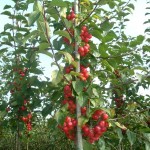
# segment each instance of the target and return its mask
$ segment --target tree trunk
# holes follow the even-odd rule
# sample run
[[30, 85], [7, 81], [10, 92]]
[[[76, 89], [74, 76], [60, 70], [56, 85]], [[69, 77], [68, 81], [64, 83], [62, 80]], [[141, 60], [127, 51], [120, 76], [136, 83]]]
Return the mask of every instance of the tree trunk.
[[[81, 128], [78, 124], [77, 126], [76, 139], [76, 149], [79, 150], [83, 150], [83, 146], [82, 137]], [[77, 61], [77, 65], [76, 72], [80, 72], [80, 56], [78, 52], [78, 45], [75, 37], [75, 56]], [[76, 112], [77, 122], [80, 116], [81, 116], [81, 112], [79, 102], [78, 104], [78, 99], [76, 99]], [[78, 0], [74, 0], [74, 8], [75, 14], [78, 14], [79, 8], [78, 9], [79, 4], [78, 6], [79, 1]], [[78, 23], [76, 19], [75, 20], [75, 28], [78, 24]], [[75, 32], [75, 36], [76, 38], [76, 34]]]

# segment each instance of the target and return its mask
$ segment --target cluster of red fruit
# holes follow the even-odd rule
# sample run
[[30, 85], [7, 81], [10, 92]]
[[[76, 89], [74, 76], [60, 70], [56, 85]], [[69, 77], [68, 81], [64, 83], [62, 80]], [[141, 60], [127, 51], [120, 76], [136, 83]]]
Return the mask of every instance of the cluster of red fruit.
[[[87, 68], [88, 67], [86, 67], [82, 65], [80, 65], [80, 76], [79, 76], [82, 81], [86, 81], [88, 79], [89, 75]], [[72, 65], [68, 65], [70, 66], [66, 66], [65, 69], [64, 69], [66, 74], [68, 74], [75, 69], [74, 68]]]
[[14, 68], [13, 70], [14, 72], [18, 72], [22, 78], [23, 77], [25, 76], [27, 71], [28, 71], [28, 68], [20, 69]]
[[[92, 118], [94, 122], [96, 125], [94, 127], [87, 124], [89, 123], [84, 124], [82, 127], [82, 134], [83, 138], [87, 139], [89, 143], [93, 143], [98, 140], [99, 140], [100, 137], [106, 132], [108, 127], [109, 127], [109, 125], [107, 121], [108, 119], [108, 115], [105, 111], [101, 110], [97, 110], [93, 113]], [[61, 125], [57, 126], [64, 132], [68, 139], [73, 140], [75, 140], [76, 132], [77, 120], [68, 116], [65, 119], [65, 120], [62, 126]], [[84, 108], [83, 115], [85, 115], [86, 111], [86, 107], [83, 107], [80, 109]], [[95, 123], [95, 121], [96, 121], [98, 122]]]
[[[27, 97], [23, 94], [22, 96], [23, 100], [21, 105], [18, 106], [18, 110], [16, 115], [19, 120], [20, 121], [24, 122], [26, 126], [27, 131], [28, 131], [32, 130], [31, 119], [32, 119], [32, 115], [30, 111], [28, 109], [29, 101], [30, 100], [25, 98]], [[22, 84], [26, 84], [21, 81], [15, 81], [11, 84], [13, 84], [13, 89], [10, 91], [12, 95], [14, 93], [17, 91], [21, 91], [18, 93], [22, 93]], [[28, 68], [21, 69], [19, 68], [14, 68], [13, 71], [16, 75], [17, 72], [17, 78], [19, 73], [19, 76], [21, 76], [20, 79], [21, 80], [26, 76], [28, 69]], [[7, 107], [6, 110], [8, 113], [11, 109], [11, 107]], [[31, 87], [29, 86], [27, 85], [27, 87]]]
[[90, 49], [90, 46], [87, 42], [84, 46], [80, 46], [78, 49], [78, 54], [79, 52], [80, 56], [84, 57], [85, 56], [89, 53]]
[[[118, 86], [117, 86], [116, 85], [114, 90], [113, 90], [115, 98], [114, 96], [114, 100], [117, 108], [121, 108], [124, 104], [123, 95], [120, 95], [121, 92], [122, 94], [123, 88]], [[118, 77], [118, 79], [121, 78], [121, 75], [119, 71], [117, 70], [115, 70], [114, 73], [117, 79]], [[117, 92], [120, 91], [120, 93]], [[117, 89], [117, 90], [116, 91], [116, 89]]]
[[77, 120], [68, 116], [65, 118], [65, 120], [63, 126], [59, 125], [59, 128], [64, 132], [68, 139], [73, 140], [75, 140], [76, 132]]
[[28, 113], [27, 116], [22, 116], [21, 119], [26, 125], [27, 131], [33, 130], [32, 129], [32, 123], [31, 125], [32, 114], [30, 113]]
[[123, 96], [119, 96], [121, 97], [114, 98], [115, 103], [117, 107], [118, 108], [122, 107], [124, 103]]
[[88, 29], [86, 26], [83, 26], [81, 30], [81, 32], [80, 36], [83, 42], [85, 42], [84, 45], [85, 46], [80, 46], [78, 49], [78, 51], [81, 57], [83, 57], [87, 55], [89, 53], [90, 49], [90, 45], [88, 43], [91, 38], [93, 37], [91, 36], [93, 35], [89, 34]]
[[72, 8], [72, 11], [71, 9], [70, 14], [68, 14], [66, 18], [68, 19], [66, 20], [74, 20], [76, 16], [74, 10], [74, 8]]
[[20, 77], [21, 76], [23, 77], [27, 74], [25, 73], [29, 70], [26, 68], [23, 70], [19, 70]]
[[[74, 12], [74, 11], [73, 7], [70, 13], [70, 15], [69, 13], [66, 17], [68, 21], [74, 21], [74, 20], [76, 16]], [[72, 29], [67, 29], [67, 30], [72, 37], [74, 36], [74, 30]], [[66, 44], [69, 45], [71, 44], [69, 40], [68, 38], [64, 37], [63, 39]], [[73, 47], [74, 45], [74, 43], [72, 43]]]
[[107, 121], [108, 119], [108, 115], [105, 111], [101, 110], [97, 110], [93, 113], [92, 118], [95, 121], [97, 121], [96, 125], [93, 127], [91, 127], [87, 124], [83, 125], [82, 127], [83, 137], [87, 139], [89, 143], [93, 143], [98, 140], [99, 140], [99, 139], [103, 134], [103, 133], [107, 131], [107, 129], [109, 126], [108, 122]]
[[70, 66], [66, 66], [65, 69], [65, 73], [68, 74], [75, 69], [74, 68], [72, 65], [68, 65]]
[[83, 42], [88, 43], [89, 41], [92, 37], [92, 35], [88, 32], [88, 28], [85, 26], [84, 25], [81, 29], [81, 33], [80, 36]]
[[[24, 105], [20, 106], [18, 111], [19, 115], [21, 114], [23, 115], [21, 115], [20, 120], [24, 122], [26, 126], [28, 132], [29, 131], [33, 128], [32, 127], [31, 122], [32, 116], [31, 112], [28, 112], [27, 107], [28, 103], [29, 105], [29, 100], [24, 99], [23, 104]], [[25, 116], [23, 114], [27, 114], [25, 113], [29, 113]]]
[[65, 98], [62, 102], [63, 105], [68, 104], [68, 109], [70, 113], [74, 114], [76, 109], [76, 105], [74, 101], [74, 97], [72, 96], [72, 92], [71, 85], [65, 85], [64, 90], [64, 98]]
[[86, 67], [82, 65], [80, 65], [80, 76], [81, 80], [86, 81], [88, 79], [89, 75], [88, 70], [87, 72], [87, 67]]
[[[18, 73], [21, 77], [20, 78], [21, 81], [23, 78], [23, 76], [24, 78], [28, 70], [28, 68], [22, 69], [24, 70], [15, 68], [14, 67], [13, 72], [17, 72], [17, 75]], [[11, 95], [12, 94], [16, 91], [20, 91], [21, 89], [21, 84], [16, 83], [18, 82], [14, 82], [12, 83], [14, 87], [12, 90], [10, 90]]]

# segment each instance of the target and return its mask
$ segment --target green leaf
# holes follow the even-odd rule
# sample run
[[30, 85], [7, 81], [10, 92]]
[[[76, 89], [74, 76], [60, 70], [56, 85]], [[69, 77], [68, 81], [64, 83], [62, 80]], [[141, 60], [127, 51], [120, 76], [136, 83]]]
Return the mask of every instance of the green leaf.
[[53, 45], [56, 50], [60, 50], [62, 46], [62, 41], [55, 39], [53, 41]]
[[64, 19], [65, 24], [68, 29], [72, 27], [73, 25], [72, 21], [68, 21], [67, 19]]
[[58, 30], [60, 31], [55, 31], [54, 34], [57, 35], [66, 37], [71, 43], [71, 38], [68, 32], [63, 30]]
[[89, 121], [89, 119], [82, 116], [78, 118], [78, 125], [81, 127]]
[[105, 60], [103, 60], [102, 63], [102, 65], [106, 67], [106, 69], [108, 69], [110, 71], [114, 72], [114, 68]]
[[105, 150], [106, 146], [105, 148], [105, 142], [103, 138], [101, 138], [98, 140], [98, 144], [100, 148], [100, 150]]
[[133, 145], [135, 143], [136, 139], [136, 134], [132, 132], [129, 130], [128, 129], [126, 133], [128, 138], [128, 139], [131, 145]]
[[55, 85], [56, 85], [63, 79], [63, 75], [62, 72], [56, 70], [52, 72], [52, 77], [51, 75], [52, 79], [52, 83]]
[[[61, 11], [59, 12], [61, 17], [67, 18], [66, 17], [67, 7], [63, 7], [59, 10]], [[69, 27], [67, 26], [67, 28], [71, 28]], [[72, 23], [71, 20], [70, 23]], [[65, 20], [67, 20], [66, 18]]]
[[118, 122], [114, 122], [116, 126], [117, 126], [122, 129], [126, 130], [127, 128], [123, 125], [122, 125]]
[[76, 97], [79, 104], [81, 107], [84, 103], [84, 98], [82, 94], [83, 93], [79, 93], [78, 97], [77, 95]]
[[65, 56], [66, 61], [70, 64], [73, 62], [73, 58], [72, 55], [67, 52], [63, 51], [61, 51], [57, 53], [62, 54]]
[[119, 142], [121, 142], [123, 138], [122, 131], [120, 128], [117, 128], [116, 131], [118, 135], [119, 139]]
[[111, 1], [110, 1], [109, 6], [112, 10], [116, 5], [115, 2]]
[[73, 88], [76, 92], [78, 95], [82, 92], [83, 92], [83, 88], [84, 86], [83, 82], [82, 82], [79, 80], [75, 81], [72, 81]]
[[99, 46], [99, 52], [101, 57], [108, 57], [107, 51], [108, 47], [105, 43], [101, 43]]
[[26, 43], [28, 39], [33, 38], [34, 38], [39, 35], [39, 32], [36, 30], [33, 31], [27, 35], [26, 35], [22, 41], [23, 46], [25, 46]]
[[83, 139], [83, 149], [86, 150], [92, 150], [93, 149], [93, 145], [88, 142], [86, 142], [88, 141]]
[[48, 49], [50, 45], [48, 44], [50, 43], [48, 43], [44, 42], [46, 43], [41, 43], [39, 46], [39, 51], [42, 51], [47, 49], [47, 47]]
[[8, 29], [13, 29], [15, 27], [11, 24], [7, 23], [6, 25], [5, 23], [4, 30], [6, 31]]
[[44, 54], [52, 58], [53, 58], [53, 55], [49, 52], [45, 50], [40, 50], [36, 52], [43, 54]]
[[150, 133], [143, 133], [144, 138], [148, 139], [146, 140], [144, 140], [145, 146], [145, 150], [150, 150]]
[[92, 35], [93, 36], [100, 40], [102, 39], [102, 32], [101, 32], [98, 30], [93, 30], [90, 32]]
[[8, 9], [12, 7], [11, 5], [5, 5], [3, 9]]
[[35, 11], [39, 11], [39, 12], [43, 13], [43, 8], [40, 2], [39, 1], [35, 1], [33, 7], [34, 12]]
[[1, 13], [1, 14], [9, 16], [13, 16], [12, 15], [10, 11], [5, 11]]
[[97, 97], [99, 97], [99, 96], [98, 92], [96, 88], [93, 88], [92, 90], [93, 94]]
[[143, 61], [140, 55], [136, 54], [133, 54], [137, 61], [141, 63], [142, 65], [143, 63]]
[[47, 33], [50, 34], [47, 32], [46, 25], [47, 27], [47, 22], [45, 27], [45, 22], [39, 21], [37, 21], [38, 28], [40, 37], [41, 37], [41, 41], [46, 42], [50, 42], [48, 41], [49, 39], [49, 34], [48, 36], [47, 38]]
[[138, 45], [142, 44], [142, 43], [144, 40], [144, 36], [142, 35], [138, 35], [140, 36], [137, 36], [135, 40], [131, 41], [130, 46], [133, 47], [137, 46]]
[[29, 16], [28, 21], [28, 25], [31, 26], [33, 25], [35, 21], [39, 18], [41, 13], [39, 12], [41, 11], [33, 11]]
[[52, 105], [48, 105], [45, 107], [44, 108], [42, 111], [42, 116], [45, 117], [49, 114], [51, 113], [52, 109]]
[[108, 21], [106, 21], [101, 25], [101, 29], [104, 31], [110, 31], [108, 30], [112, 29], [113, 25], [114, 27], [114, 22], [109, 23], [111, 22]]
[[108, 32], [108, 34], [104, 37], [103, 38], [103, 42], [109, 42], [118, 37], [117, 36], [114, 32], [115, 31], [112, 31]]
[[71, 71], [70, 73], [71, 75], [79, 77], [80, 75], [80, 73], [79, 72]]
[[138, 37], [137, 35], [137, 40], [139, 45], [143, 43], [142, 42], [144, 41], [144, 36], [143, 35], [139, 35]]
[[55, 113], [55, 118], [58, 123], [61, 124], [63, 123], [66, 116], [66, 113], [60, 110]]
[[54, 0], [51, 2], [51, 6], [56, 6], [63, 7], [67, 7], [67, 3], [61, 0]]

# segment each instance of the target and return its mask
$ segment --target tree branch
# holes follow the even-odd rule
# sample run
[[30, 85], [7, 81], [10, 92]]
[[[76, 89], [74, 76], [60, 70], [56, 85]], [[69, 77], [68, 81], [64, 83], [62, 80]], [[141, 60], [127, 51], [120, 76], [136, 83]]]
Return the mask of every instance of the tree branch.
[[150, 108], [149, 108], [142, 110], [138, 112], [138, 111], [130, 113], [124, 116], [120, 117], [119, 118], [109, 119], [110, 121], [114, 121], [123, 119], [129, 116], [139, 114], [150, 110]]
[[92, 14], [96, 9], [97, 8], [99, 3], [101, 0], [99, 0], [95, 5], [94, 9], [92, 11], [80, 22], [79, 26], [85, 22]]
[[55, 62], [60, 72], [61, 70], [61, 69], [56, 59], [53, 47], [52, 48], [52, 44], [49, 38], [48, 33], [47, 25], [46, 24], [47, 20], [45, 14], [45, 9], [44, 8], [45, 8], [44, 4], [45, 4], [43, 0], [43, 15], [43, 16], [45, 24], [46, 32], [46, 37], [51, 49], [54, 59]]
[[95, 58], [107, 59], [111, 59], [121, 57], [127, 56], [133, 54], [133, 52], [130, 52], [125, 54], [113, 56], [104, 57], [100, 56], [101, 57], [97, 57]]

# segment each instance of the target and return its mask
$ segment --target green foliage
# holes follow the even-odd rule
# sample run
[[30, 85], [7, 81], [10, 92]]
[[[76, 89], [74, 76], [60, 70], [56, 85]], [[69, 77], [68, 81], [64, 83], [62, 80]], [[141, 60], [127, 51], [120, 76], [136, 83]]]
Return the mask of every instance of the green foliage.
[[[145, 15], [149, 18], [143, 23], [148, 26], [145, 30], [145, 35], [139, 35], [135, 37], [130, 37], [125, 34], [125, 27], [128, 16], [135, 8], [134, 3], [120, 0], [104, 0], [96, 2], [91, 0], [81, 0], [79, 5], [81, 13], [76, 14], [77, 27], [76, 28], [73, 21], [66, 18], [72, 10], [73, 3], [69, 1], [57, 0], [46, 1], [23, 0], [21, 1], [13, 0], [13, 5], [6, 5], [2, 14], [7, 16], [13, 22], [5, 24], [4, 31], [0, 33], [0, 77], [1, 81], [0, 88], [0, 134], [0, 149], [12, 149], [14, 145], [13, 142], [17, 132], [20, 139], [22, 150], [26, 147], [29, 149], [67, 149], [75, 149], [75, 144], [66, 138], [61, 129], [57, 128], [58, 124], [63, 125], [66, 116], [70, 116], [76, 118], [76, 114], [68, 111], [68, 103], [62, 106], [62, 102], [65, 98], [63, 94], [63, 90], [64, 85], [71, 85], [73, 100], [77, 99], [80, 106], [87, 106], [88, 108], [85, 116], [80, 116], [77, 123], [81, 126], [90, 121], [90, 126], [97, 123], [91, 120], [92, 113], [96, 110], [101, 109], [106, 111], [109, 115], [109, 127], [107, 132], [105, 132], [101, 138], [92, 145], [84, 139], [83, 146], [85, 150], [97, 150], [122, 149], [126, 150], [133, 149], [150, 150], [149, 109], [150, 100], [149, 95], [143, 96], [137, 93], [140, 88], [148, 89], [150, 84], [149, 65], [150, 40], [149, 36], [150, 32], [149, 5], [148, 1]], [[88, 32], [94, 37], [88, 42], [90, 46], [90, 52], [84, 57], [76, 57], [75, 44], [79, 44], [79, 46], [84, 46], [84, 42], [80, 39], [81, 29], [84, 25], [88, 28]], [[43, 70], [40, 66], [39, 56], [41, 53], [49, 57], [51, 66], [55, 65], [57, 69], [52, 67], [48, 78], [43, 81]], [[29, 112], [33, 113], [31, 121], [33, 130], [27, 134], [26, 124], [20, 118], [26, 116]], [[81, 80], [81, 76], [79, 68], [80, 64], [88, 68], [89, 76], [86, 81]], [[70, 72], [65, 74], [65, 68], [71, 66]], [[25, 106], [27, 110], [20, 112], [21, 106]], [[29, 5], [33, 6], [33, 11], [29, 13]], [[29, 100], [28, 104], [24, 104], [24, 100]], [[74, 29], [74, 33], [70, 33], [70, 29]], [[119, 98], [121, 103], [117, 104]]]

